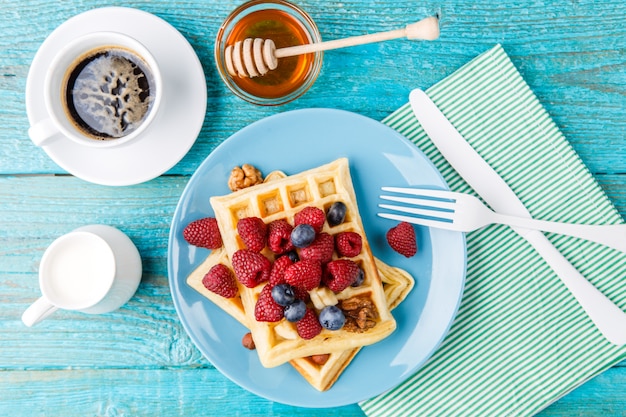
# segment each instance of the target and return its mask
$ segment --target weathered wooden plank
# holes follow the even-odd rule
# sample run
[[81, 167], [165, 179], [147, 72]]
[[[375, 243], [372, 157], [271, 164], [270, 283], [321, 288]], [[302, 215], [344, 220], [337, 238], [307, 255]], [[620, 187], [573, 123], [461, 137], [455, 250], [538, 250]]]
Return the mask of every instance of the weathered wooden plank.
[[[116, 188], [94, 185], [69, 176], [21, 176], [17, 177], [0, 177], [0, 201], [4, 202], [0, 222], [0, 332], [0, 414], [4, 415], [25, 404], [43, 404], [41, 409], [32, 409], [35, 416], [42, 410], [62, 407], [66, 415], [81, 415], [95, 407], [105, 415], [108, 410], [129, 410], [143, 414], [151, 408], [164, 415], [219, 415], [220, 408], [212, 408], [216, 400], [219, 407], [228, 406], [228, 398], [245, 399], [253, 415], [360, 415], [356, 406], [310, 414], [306, 411], [272, 404], [242, 390], [218, 373], [190, 341], [180, 323], [171, 301], [166, 276], [166, 257], [169, 223], [178, 199], [187, 181], [186, 177], [163, 177], [137, 186]], [[144, 275], [138, 292], [128, 304], [118, 311], [100, 316], [88, 316], [80, 313], [60, 312], [32, 329], [25, 328], [20, 320], [21, 313], [37, 295], [37, 264], [46, 246], [59, 235], [86, 223], [104, 223], [119, 227], [135, 241], [144, 259]], [[626, 390], [626, 362], [587, 383], [545, 411], [546, 415], [570, 415], [581, 406], [586, 410], [607, 410], [607, 416], [620, 415]], [[626, 212], [626, 176], [603, 175], [598, 178], [622, 213]], [[152, 394], [146, 392], [145, 379], [157, 386], [148, 385]]]
[[561, 399], [538, 414], [538, 417], [555, 417], [560, 416], [564, 417], [603, 416], [623, 416], [626, 409], [626, 368], [622, 367], [610, 369], [594, 378]]
[[626, 218], [626, 175], [596, 174], [594, 177], [623, 218]]
[[[263, 117], [283, 111], [311, 107], [331, 107], [354, 111], [379, 120], [404, 103], [411, 88], [430, 86], [497, 42], [502, 43], [537, 95], [593, 172], [626, 172], [626, 152], [620, 144], [626, 136], [626, 67], [624, 56], [626, 49], [626, 6], [621, 1], [583, 2], [564, 3], [556, 0], [538, 3], [505, 0], [494, 5], [463, 1], [442, 5], [435, 1], [415, 2], [363, 2], [354, 0], [342, 3], [306, 1], [298, 2], [316, 19], [325, 40], [396, 27], [429, 14], [441, 13], [442, 39], [432, 43], [395, 41], [328, 52], [318, 82], [303, 98], [281, 108], [259, 108], [236, 99], [226, 89], [215, 72], [212, 54], [213, 39], [222, 20], [238, 1], [208, 3], [196, 1], [177, 2], [177, 7], [157, 3], [125, 3], [161, 16], [181, 31], [192, 44], [204, 66], [208, 88], [208, 111], [201, 134], [191, 151], [170, 173], [190, 174], [216, 145], [244, 126]], [[25, 79], [32, 58], [45, 36], [69, 17], [96, 6], [98, 2], [89, 1], [75, 4], [50, 5], [44, 2], [5, 5], [0, 21], [4, 30], [0, 37], [0, 86], [3, 92], [0, 131], [0, 173], [55, 173], [62, 172], [41, 150], [33, 146], [26, 135], [27, 125], [24, 102]]]
[[40, 416], [61, 415], [65, 417], [80, 416], [192, 416], [264, 417], [275, 416], [361, 417], [363, 413], [356, 405], [327, 409], [307, 409], [270, 402], [246, 391], [229, 381], [214, 369], [113, 369], [101, 370], [81, 369], [45, 371], [16, 371], [0, 373], [0, 414], [4, 416]]
[[[168, 289], [166, 265], [168, 224], [187, 177], [167, 176], [134, 187], [102, 187], [67, 176], [0, 177], [0, 381], [0, 415], [48, 415], [58, 409], [64, 415], [276, 415], [361, 416], [357, 405], [334, 410], [305, 410], [274, 404], [247, 393], [218, 373], [190, 342], [177, 318]], [[204, 67], [208, 91], [207, 117], [196, 145], [169, 174], [191, 174], [205, 157], [229, 135], [260, 118], [288, 110], [311, 107], [341, 107], [379, 120], [404, 103], [411, 88], [430, 86], [497, 42], [501, 44], [621, 213], [626, 214], [626, 69], [626, 3], [617, 0], [564, 2], [557, 0], [538, 2], [515, 0], [481, 3], [463, 0], [448, 2], [398, 0], [393, 2], [350, 0], [339, 2], [304, 0], [297, 2], [314, 17], [325, 40], [394, 28], [435, 12], [441, 15], [442, 38], [432, 43], [388, 42], [326, 53], [322, 73], [310, 92], [292, 104], [278, 108], [260, 108], [241, 102], [227, 91], [216, 74], [212, 57], [213, 39], [222, 20], [240, 1], [209, 2], [185, 0], [174, 2], [113, 2], [151, 12], [173, 24], [191, 42]], [[57, 236], [86, 223], [114, 224], [128, 234], [137, 244], [144, 260], [144, 276], [136, 296], [118, 312], [95, 317], [61, 311], [34, 329], [26, 329], [19, 320], [22, 312], [37, 295], [37, 266], [44, 249]], [[37, 0], [19, 3], [3, 2], [0, 17], [0, 174], [38, 174], [63, 173], [41, 150], [33, 146], [27, 137], [24, 92], [29, 65], [40, 43], [65, 19], [101, 4], [93, 0], [60, 3]], [[539, 415], [551, 416], [595, 415], [622, 416], [625, 408], [626, 361], [581, 386]]]
[[[105, 415], [214, 416], [350, 416], [362, 416], [360, 409], [355, 405], [329, 409], [307, 409], [269, 402], [240, 388], [213, 369], [197, 368], [193, 369], [109, 369], [105, 370], [75, 369], [13, 371], [0, 373], [0, 414], [11, 415], [47, 416], [55, 410], [63, 410], [63, 416]], [[626, 399], [623, 394], [626, 389], [626, 372], [624, 368], [613, 368], [591, 380], [537, 415], [542, 417], [603, 415], [609, 417], [623, 416], [623, 411], [626, 407]]]
[[[70, 176], [26, 177], [0, 177], [0, 200], [3, 204], [0, 226], [2, 241], [0, 248], [0, 293], [1, 325], [4, 329], [3, 347], [0, 351], [0, 363], [14, 367], [43, 366], [59, 367], [77, 365], [76, 360], [85, 360], [84, 365], [104, 366], [113, 363], [121, 366], [144, 365], [172, 366], [206, 364], [185, 335], [172, 304], [167, 281], [167, 241], [171, 219], [178, 200], [187, 181], [187, 177], [162, 177], [146, 183], [129, 187], [108, 187], [91, 184]], [[100, 223], [116, 226], [128, 234], [138, 247], [144, 263], [144, 275], [137, 294], [122, 310], [103, 316], [88, 316], [80, 313], [60, 312], [40, 325], [28, 330], [18, 321], [22, 312], [38, 295], [37, 264], [47, 245], [57, 237], [77, 227], [91, 223]], [[626, 214], [626, 176], [599, 176], [601, 185], [607, 190], [622, 214]], [[84, 357], [79, 354], [86, 346], [115, 355]], [[57, 346], [68, 345], [53, 356], [41, 355], [42, 350], [51, 344]], [[71, 328], [84, 330], [72, 336]], [[130, 332], [138, 333], [132, 338], [127, 338]], [[115, 329], [121, 330], [118, 339]], [[21, 343], [26, 337], [29, 343]]]
[[[58, 177], [28, 177], [0, 177], [0, 200], [3, 206], [0, 227], [2, 231], [0, 265], [0, 310], [0, 324], [3, 334], [0, 344], [0, 367], [18, 368], [37, 367], [61, 368], [71, 366], [198, 366], [207, 364], [188, 339], [178, 319], [172, 303], [167, 280], [167, 245], [170, 222], [179, 197], [188, 178], [184, 177], [163, 177], [141, 185], [117, 188], [94, 185], [70, 176]], [[97, 316], [68, 312], [58, 312], [45, 321], [31, 329], [25, 328], [20, 320], [22, 312], [38, 295], [37, 267], [44, 250], [55, 238], [80, 226], [94, 223], [113, 225], [124, 231], [137, 245], [143, 260], [143, 277], [136, 296], [125, 306], [113, 313]], [[54, 355], [44, 354], [51, 349], [55, 351]]]

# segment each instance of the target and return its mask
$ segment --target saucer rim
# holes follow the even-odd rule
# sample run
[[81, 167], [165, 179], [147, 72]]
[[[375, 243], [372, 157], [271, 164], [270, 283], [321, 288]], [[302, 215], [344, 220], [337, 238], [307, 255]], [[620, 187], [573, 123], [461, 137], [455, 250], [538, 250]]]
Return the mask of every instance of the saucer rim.
[[[163, 45], [153, 41], [164, 33], [171, 38], [168, 46], [159, 46], [163, 49], [150, 51], [158, 63], [164, 62], [165, 54], [173, 51], [181, 56], [171, 62], [184, 62], [185, 77], [179, 77], [188, 83], [184, 99], [193, 102], [189, 107], [194, 111], [178, 112], [187, 115], [186, 127], [177, 132], [176, 139], [166, 151], [150, 153], [154, 159], [150, 166], [135, 162], [131, 155], [141, 155], [151, 147], [136, 138], [119, 146], [104, 148], [91, 147], [77, 144], [70, 139], [62, 136], [54, 142], [40, 147], [60, 168], [83, 180], [101, 185], [118, 186], [134, 185], [148, 181], [161, 175], [173, 167], [185, 157], [198, 138], [206, 117], [207, 99], [206, 76], [198, 55], [187, 39], [171, 24], [158, 16], [140, 9], [128, 7], [113, 6], [93, 9], [75, 15], [64, 21], [49, 34], [39, 47], [33, 59], [27, 76], [25, 100], [26, 111], [30, 127], [47, 117], [49, 113], [42, 102], [44, 93], [36, 90], [35, 85], [43, 83], [42, 78], [48, 64], [54, 56], [52, 51], [61, 47], [57, 44], [73, 30], [72, 36], [87, 34], [104, 30], [121, 33], [132, 37], [144, 45], [151, 39], [155, 45]], [[167, 97], [162, 108], [164, 112], [154, 120], [143, 134], [154, 135], [164, 142], [163, 137], [170, 134], [164, 132], [164, 117], [172, 117], [174, 106], [167, 106]], [[124, 30], [117, 21], [110, 23], [100, 23], [110, 14], [123, 15], [127, 18], [134, 18], [139, 22], [136, 28], [147, 27], [161, 29], [158, 31]], [[88, 162], [95, 162], [103, 158], [117, 161], [111, 171], [103, 171]], [[77, 154], [88, 161], [76, 162]], [[172, 91], [179, 90], [171, 87]], [[184, 100], [180, 98], [174, 101]]]

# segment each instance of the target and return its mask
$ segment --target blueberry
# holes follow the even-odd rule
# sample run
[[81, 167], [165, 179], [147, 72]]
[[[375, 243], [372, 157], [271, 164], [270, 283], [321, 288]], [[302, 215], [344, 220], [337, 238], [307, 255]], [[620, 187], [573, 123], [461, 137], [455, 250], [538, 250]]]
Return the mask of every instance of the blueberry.
[[329, 330], [338, 330], [342, 328], [345, 322], [345, 316], [342, 310], [336, 306], [327, 306], [320, 312], [319, 317], [319, 321], [322, 326], [323, 327]]
[[276, 303], [282, 306], [286, 306], [292, 303], [296, 300], [295, 291], [291, 285], [287, 284], [278, 284], [271, 289], [271, 293], [272, 297]]
[[300, 260], [298, 253], [294, 250], [293, 250], [286, 253], [285, 256], [288, 256], [293, 263], [294, 263]]
[[296, 322], [302, 319], [306, 312], [306, 305], [304, 301], [300, 299], [296, 299], [295, 301], [285, 307], [284, 311], [284, 315], [285, 319], [291, 322]]
[[293, 245], [299, 248], [303, 248], [308, 246], [312, 243], [315, 238], [315, 230], [311, 225], [307, 224], [298, 224], [292, 231], [291, 236], [291, 241]]
[[363, 269], [359, 268], [359, 272], [357, 277], [355, 281], [350, 285], [353, 287], [357, 287], [361, 285], [363, 283], [364, 279], [364, 273]]
[[344, 222], [346, 214], [347, 209], [346, 205], [342, 202], [334, 202], [328, 210], [327, 215], [327, 221], [330, 226], [336, 226]]

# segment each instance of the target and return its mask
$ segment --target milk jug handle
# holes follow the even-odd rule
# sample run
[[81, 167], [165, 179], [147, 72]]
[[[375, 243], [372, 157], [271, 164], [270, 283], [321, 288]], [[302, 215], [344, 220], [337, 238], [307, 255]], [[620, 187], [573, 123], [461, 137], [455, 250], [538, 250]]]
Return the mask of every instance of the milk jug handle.
[[26, 326], [30, 327], [38, 323], [47, 317], [58, 309], [57, 307], [52, 304], [44, 297], [40, 297], [31, 305], [25, 310], [22, 316], [22, 320]]

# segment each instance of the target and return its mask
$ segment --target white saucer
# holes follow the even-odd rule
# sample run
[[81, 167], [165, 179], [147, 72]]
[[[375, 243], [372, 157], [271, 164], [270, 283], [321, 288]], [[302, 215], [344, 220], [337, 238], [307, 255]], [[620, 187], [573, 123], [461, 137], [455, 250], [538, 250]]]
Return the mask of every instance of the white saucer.
[[48, 117], [43, 98], [43, 85], [46, 71], [56, 52], [69, 41], [81, 35], [97, 31], [117, 31], [135, 38], [149, 49], [159, 64], [164, 81], [164, 100], [159, 117], [145, 132], [150, 137], [112, 148], [94, 148], [80, 145], [68, 139], [60, 139], [42, 148], [52, 160], [65, 170], [81, 179], [98, 184], [119, 186], [137, 184], [154, 178], [164, 173], [182, 159], [194, 143], [201, 129], [205, 116], [207, 97], [205, 76], [199, 59], [188, 41], [171, 25], [155, 15], [135, 9], [120, 7], [107, 7], [92, 10], [73, 17], [54, 30], [42, 44], [34, 58], [29, 71], [26, 88], [26, 108], [29, 121], [32, 125]]

